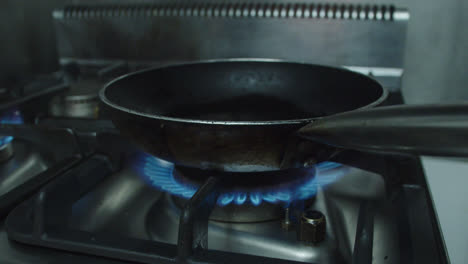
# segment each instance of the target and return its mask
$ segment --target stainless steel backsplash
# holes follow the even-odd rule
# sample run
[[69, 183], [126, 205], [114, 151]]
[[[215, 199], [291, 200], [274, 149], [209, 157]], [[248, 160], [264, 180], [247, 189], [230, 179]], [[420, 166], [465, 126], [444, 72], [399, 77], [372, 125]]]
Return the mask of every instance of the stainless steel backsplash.
[[[2, 42], [0, 69], [2, 77], [14, 73], [49, 72], [57, 68], [59, 60], [76, 59], [107, 59], [177, 61], [229, 57], [266, 57], [342, 66], [350, 66], [363, 72], [390, 77], [393, 86], [398, 85], [403, 65], [407, 20], [389, 19], [386, 15], [395, 11], [390, 6], [404, 7], [401, 1], [377, 1], [361, 0], [339, 1], [322, 1], [304, 0], [296, 2], [279, 0], [275, 1], [248, 0], [242, 1], [196, 0], [185, 1], [182, 17], [174, 4], [182, 2], [175, 0], [126, 1], [111, 0], [91, 1], [76, 0], [72, 1], [47, 0], [43, 1], [7, 0], [1, 2], [0, 32], [5, 36]], [[357, 19], [344, 19], [344, 12], [359, 10]], [[265, 12], [277, 12], [277, 19], [265, 18]], [[234, 8], [232, 18], [228, 14], [230, 6]], [[224, 9], [228, 18], [219, 18]], [[130, 2], [130, 8], [116, 8], [115, 5], [128, 6]], [[307, 11], [314, 19], [304, 18]], [[53, 21], [52, 10], [57, 10]], [[97, 9], [96, 5], [107, 7]], [[135, 10], [131, 7], [141, 6]], [[187, 16], [187, 11], [193, 12]], [[194, 11], [200, 12], [195, 16]]]

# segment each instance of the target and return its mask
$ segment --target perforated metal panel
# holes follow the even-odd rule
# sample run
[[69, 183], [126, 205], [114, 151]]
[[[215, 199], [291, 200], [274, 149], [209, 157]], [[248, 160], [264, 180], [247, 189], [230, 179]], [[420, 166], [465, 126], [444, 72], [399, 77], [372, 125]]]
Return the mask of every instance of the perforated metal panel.
[[261, 3], [253, 1], [232, 3], [222, 1], [169, 1], [158, 1], [152, 4], [128, 5], [78, 5], [65, 7], [54, 12], [54, 18], [58, 36], [59, 55], [63, 62], [70, 59], [109, 60], [121, 59], [132, 61], [182, 61], [219, 58], [244, 57], [259, 57], [276, 58], [322, 64], [401, 69], [408, 13], [389, 5], [334, 4], [328, 3], [290, 3], [289, 1]]

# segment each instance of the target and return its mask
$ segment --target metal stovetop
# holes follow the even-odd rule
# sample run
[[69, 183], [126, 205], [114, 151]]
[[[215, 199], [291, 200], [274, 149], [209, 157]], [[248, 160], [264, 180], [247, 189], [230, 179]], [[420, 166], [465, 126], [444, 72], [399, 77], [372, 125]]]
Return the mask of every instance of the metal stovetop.
[[[417, 159], [397, 159], [402, 166], [393, 173], [408, 175], [403, 179], [398, 177], [388, 178], [369, 172], [353, 168], [342, 178], [318, 192], [312, 207], [327, 215], [327, 233], [325, 241], [313, 246], [297, 241], [296, 232], [283, 230], [279, 219], [256, 223], [226, 223], [210, 221], [208, 229], [208, 250], [225, 251], [312, 263], [360, 263], [355, 260], [370, 254], [373, 263], [446, 263], [446, 258], [437, 223], [424, 182], [417, 182], [423, 179]], [[73, 247], [75, 243], [95, 243], [109, 248], [152, 240], [175, 245], [177, 241], [178, 223], [181, 210], [168, 195], [160, 192], [147, 184], [131, 166], [116, 171], [95, 164], [90, 171], [85, 164], [94, 158], [90, 158], [55, 180], [39, 193], [13, 211], [7, 219], [10, 239], [36, 244], [46, 241], [48, 246], [110, 257], [119, 257], [119, 249], [112, 256], [111, 251], [99, 252], [99, 247]], [[120, 263], [108, 258], [87, 256], [65, 251], [25, 245], [7, 239], [3, 220], [0, 236], [1, 261], [10, 261], [14, 258], [14, 263], [30, 263], [31, 259], [38, 263], [49, 263], [91, 261], [95, 263]], [[54, 228], [37, 226], [37, 211], [45, 195], [53, 198], [52, 209], [57, 210], [57, 215], [53, 217]], [[91, 235], [86, 239], [66, 236], [65, 230], [77, 230]], [[161, 253], [159, 248], [139, 248], [135, 245], [135, 251], [142, 250], [148, 255]], [[115, 244], [105, 242], [107, 236], [117, 240]], [[65, 188], [54, 194], [53, 190], [58, 187]], [[58, 193], [64, 202], [55, 201]], [[371, 234], [371, 246], [365, 243]], [[55, 244], [54, 240], [69, 242]], [[149, 257], [148, 263], [156, 262]], [[77, 186], [72, 192], [71, 186]]]

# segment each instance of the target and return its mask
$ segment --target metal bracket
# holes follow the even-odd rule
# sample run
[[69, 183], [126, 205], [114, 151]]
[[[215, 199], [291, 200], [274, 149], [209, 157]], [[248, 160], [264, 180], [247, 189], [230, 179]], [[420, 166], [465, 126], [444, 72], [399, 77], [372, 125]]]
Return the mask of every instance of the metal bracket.
[[207, 249], [208, 243], [208, 219], [216, 203], [219, 194], [217, 186], [218, 186], [218, 179], [210, 176], [185, 206], [180, 218], [178, 240], [178, 260], [180, 261], [184, 260], [193, 255], [194, 248], [195, 250]]

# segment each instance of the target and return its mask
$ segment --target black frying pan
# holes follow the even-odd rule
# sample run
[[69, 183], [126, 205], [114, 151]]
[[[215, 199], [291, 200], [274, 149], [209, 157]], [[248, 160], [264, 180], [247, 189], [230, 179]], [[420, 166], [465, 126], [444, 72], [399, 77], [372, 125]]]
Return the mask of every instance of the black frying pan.
[[466, 105], [450, 106], [427, 106], [413, 107], [405, 106], [372, 108], [385, 100], [387, 93], [377, 82], [363, 75], [342, 69], [313, 65], [267, 60], [224, 60], [194, 63], [140, 71], [118, 78], [107, 85], [100, 93], [100, 98], [110, 111], [113, 121], [123, 134], [128, 135], [146, 150], [158, 157], [184, 166], [229, 172], [245, 172], [268, 171], [301, 167], [325, 158], [336, 149], [330, 145], [363, 150], [443, 155], [468, 155], [467, 112]]

